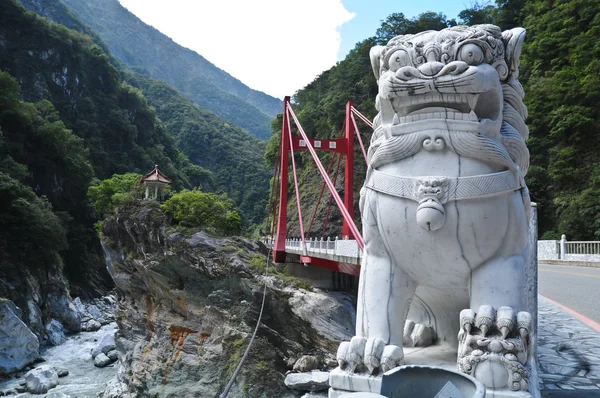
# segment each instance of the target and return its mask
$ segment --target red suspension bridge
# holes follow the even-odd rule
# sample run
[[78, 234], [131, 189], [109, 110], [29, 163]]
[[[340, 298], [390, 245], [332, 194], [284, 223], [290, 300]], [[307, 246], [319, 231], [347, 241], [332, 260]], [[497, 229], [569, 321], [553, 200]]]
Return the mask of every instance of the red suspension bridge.
[[[354, 221], [354, 161], [355, 137], [358, 140], [364, 159], [368, 164], [366, 151], [357, 124], [356, 117], [372, 128], [372, 123], [355, 108], [350, 100], [346, 105], [346, 114], [343, 129], [343, 136], [336, 139], [321, 139], [308, 137], [292, 108], [289, 97], [285, 97], [281, 135], [281, 141], [271, 194], [271, 206], [273, 210], [273, 222], [267, 221], [267, 225], [271, 224], [271, 236], [266, 242], [272, 249], [274, 262], [284, 263], [289, 255], [299, 255], [302, 263], [309, 264], [352, 275], [358, 276], [360, 271], [360, 262], [364, 245], [363, 239]], [[309, 151], [323, 180], [323, 185], [308, 228], [310, 232], [326, 187], [329, 191], [330, 198], [326, 213], [321, 240], [307, 239], [304, 228], [295, 156], [296, 151]], [[299, 224], [300, 238], [292, 239], [287, 238], [288, 186], [290, 162], [291, 162]], [[343, 217], [342, 239], [324, 239], [325, 232], [333, 200], [337, 204]], [[342, 156], [345, 160], [343, 200], [336, 189], [337, 178]], [[334, 153], [326, 170], [316, 151], [328, 151]], [[333, 165], [337, 162], [337, 166], [333, 181], [330, 176]], [[299, 135], [292, 134], [292, 120], [296, 128]]]

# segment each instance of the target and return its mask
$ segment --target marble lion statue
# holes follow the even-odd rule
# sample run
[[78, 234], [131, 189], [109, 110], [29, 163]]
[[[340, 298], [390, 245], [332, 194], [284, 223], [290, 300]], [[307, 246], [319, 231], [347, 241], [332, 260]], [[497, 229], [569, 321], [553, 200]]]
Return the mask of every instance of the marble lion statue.
[[524, 122], [528, 112], [522, 100], [524, 93], [518, 79], [519, 57], [526, 30], [517, 28], [503, 32], [495, 25], [472, 25], [394, 37], [387, 45], [371, 48], [371, 63], [378, 82], [377, 111], [369, 154], [369, 165], [360, 200], [365, 247], [359, 285], [356, 336], [340, 345], [337, 356], [340, 368], [350, 373], [379, 374], [403, 363], [403, 346], [449, 345], [458, 353], [458, 369], [479, 378], [487, 387], [526, 390], [528, 385], [527, 348], [532, 319], [531, 295], [525, 275], [529, 266], [529, 228], [530, 200], [524, 177], [529, 165], [529, 154], [526, 144], [528, 129]]

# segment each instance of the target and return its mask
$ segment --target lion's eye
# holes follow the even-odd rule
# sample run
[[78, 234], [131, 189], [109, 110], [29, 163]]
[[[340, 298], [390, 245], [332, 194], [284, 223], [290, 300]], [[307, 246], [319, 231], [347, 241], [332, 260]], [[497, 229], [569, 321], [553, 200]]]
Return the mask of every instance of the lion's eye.
[[478, 65], [482, 63], [484, 59], [484, 55], [482, 49], [478, 46], [474, 44], [466, 44], [461, 47], [458, 55], [458, 59], [459, 59], [470, 65]]
[[410, 58], [408, 53], [404, 50], [396, 50], [391, 56], [388, 63], [390, 70], [395, 71], [404, 66], [410, 65]]

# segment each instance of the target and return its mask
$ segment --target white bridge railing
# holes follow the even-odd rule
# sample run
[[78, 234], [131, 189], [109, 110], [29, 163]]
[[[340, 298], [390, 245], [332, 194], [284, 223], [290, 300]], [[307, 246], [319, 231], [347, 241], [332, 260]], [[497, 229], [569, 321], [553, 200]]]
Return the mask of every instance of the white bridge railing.
[[566, 241], [566, 254], [571, 254], [594, 255], [600, 255], [600, 241]]
[[[327, 239], [322, 238], [320, 239], [312, 238], [306, 240], [304, 247], [301, 239], [297, 238], [286, 239], [286, 252], [296, 254], [322, 258], [349, 263], [349, 264], [360, 265], [362, 253], [356, 240], [343, 240], [336, 237], [332, 240], [329, 236]], [[274, 244], [274, 239], [270, 238], [262, 239], [267, 247], [272, 248]]]
[[570, 261], [593, 262], [600, 262], [600, 241], [567, 241], [565, 235], [563, 235], [561, 240], [542, 240], [538, 241], [538, 260], [557, 260]]

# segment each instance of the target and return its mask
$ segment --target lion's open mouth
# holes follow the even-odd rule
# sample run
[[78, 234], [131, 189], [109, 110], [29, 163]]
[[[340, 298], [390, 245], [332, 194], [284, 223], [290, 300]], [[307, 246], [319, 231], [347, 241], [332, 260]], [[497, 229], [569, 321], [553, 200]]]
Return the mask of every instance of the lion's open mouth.
[[394, 125], [398, 125], [430, 120], [450, 120], [465, 121], [475, 123], [484, 123], [486, 120], [495, 121], [500, 117], [501, 105], [498, 94], [493, 90], [490, 91], [478, 94], [448, 93], [431, 92], [431, 93], [408, 96], [397, 97], [393, 99], [392, 103], [395, 113], [392, 123]]

